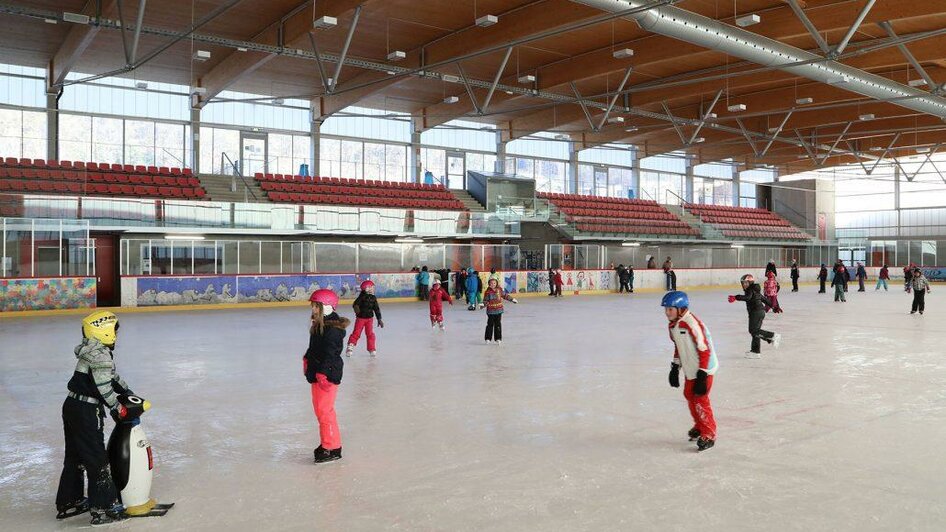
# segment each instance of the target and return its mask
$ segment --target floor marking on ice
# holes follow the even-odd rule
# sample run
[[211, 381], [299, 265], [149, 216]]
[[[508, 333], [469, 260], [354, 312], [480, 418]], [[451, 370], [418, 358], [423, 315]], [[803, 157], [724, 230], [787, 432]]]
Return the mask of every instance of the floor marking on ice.
[[787, 401], [787, 399], [779, 399], [775, 400], [763, 402], [752, 405], [736, 408], [730, 408], [729, 411], [740, 411], [756, 409], [765, 406], [773, 404], [783, 403]]

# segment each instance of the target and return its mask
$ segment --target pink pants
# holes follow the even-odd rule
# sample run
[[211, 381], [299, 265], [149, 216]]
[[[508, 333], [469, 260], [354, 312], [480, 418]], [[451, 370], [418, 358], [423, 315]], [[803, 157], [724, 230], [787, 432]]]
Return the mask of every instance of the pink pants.
[[328, 450], [334, 450], [341, 447], [341, 439], [334, 406], [338, 385], [328, 381], [324, 374], [316, 373], [316, 382], [311, 384], [313, 408], [319, 424], [321, 442], [321, 446]]
[[440, 313], [436, 313], [438, 314], [431, 313], [430, 316], [431, 323], [438, 323], [442, 324], [444, 320], [442, 312]]
[[350, 345], [356, 345], [360, 338], [362, 331], [364, 330], [367, 340], [367, 347], [368, 351], [375, 351], [376, 349], [374, 327], [374, 318], [356, 318], [353, 331], [349, 338], [348, 343]]
[[716, 424], [709, 397], [713, 381], [713, 375], [707, 376], [706, 387], [707, 393], [699, 396], [693, 393], [693, 387], [696, 381], [694, 380], [686, 379], [684, 389], [684, 395], [687, 400], [690, 412], [694, 422], [695, 426], [702, 436], [712, 440], [716, 440]]

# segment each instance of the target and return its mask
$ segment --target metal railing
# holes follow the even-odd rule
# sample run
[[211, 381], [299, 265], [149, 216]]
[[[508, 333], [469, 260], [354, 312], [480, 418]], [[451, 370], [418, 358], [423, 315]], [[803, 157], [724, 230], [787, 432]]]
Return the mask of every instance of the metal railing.
[[223, 161], [226, 160], [232, 168], [233, 172], [231, 179], [231, 192], [236, 192], [236, 182], [235, 178], [239, 177], [244, 186], [244, 202], [248, 202], [249, 198], [248, 195], [252, 195], [253, 199], [258, 201], [259, 200], [254, 191], [251, 190], [249, 185], [239, 166], [224, 152], [221, 152], [221, 160], [220, 165], [222, 173], [225, 166]]

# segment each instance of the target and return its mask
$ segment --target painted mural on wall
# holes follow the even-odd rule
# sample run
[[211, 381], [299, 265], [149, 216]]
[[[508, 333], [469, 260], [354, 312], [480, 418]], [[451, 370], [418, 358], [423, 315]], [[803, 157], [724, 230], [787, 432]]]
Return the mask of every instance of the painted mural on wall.
[[[408, 273], [402, 274], [378, 274], [371, 276], [371, 280], [375, 283], [375, 295], [380, 298], [405, 297], [413, 297], [417, 295], [417, 291], [415, 277], [416, 274]], [[451, 282], [455, 279], [454, 275], [451, 275]]]
[[137, 279], [137, 306], [189, 305], [229, 303], [236, 302], [236, 276], [214, 276], [212, 277], [141, 277]]
[[0, 279], [0, 312], [85, 308], [93, 308], [96, 304], [96, 282], [94, 278], [57, 278], [53, 279]]
[[278, 302], [301, 301], [307, 300], [312, 292], [323, 288], [333, 290], [343, 299], [356, 298], [362, 276], [351, 274], [327, 275], [267, 276], [237, 277], [237, 297], [239, 302]]

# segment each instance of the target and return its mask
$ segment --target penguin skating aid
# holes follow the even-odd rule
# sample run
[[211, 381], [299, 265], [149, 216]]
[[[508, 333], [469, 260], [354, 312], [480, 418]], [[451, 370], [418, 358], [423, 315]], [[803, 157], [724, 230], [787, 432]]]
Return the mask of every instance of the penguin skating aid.
[[165, 515], [175, 503], [159, 504], [150, 495], [153, 476], [154, 461], [151, 445], [140, 423], [140, 415], [150, 409], [150, 403], [137, 396], [119, 396], [119, 401], [128, 412], [127, 419], [118, 422], [112, 432], [107, 447], [112, 476], [128, 517], [153, 517]]

